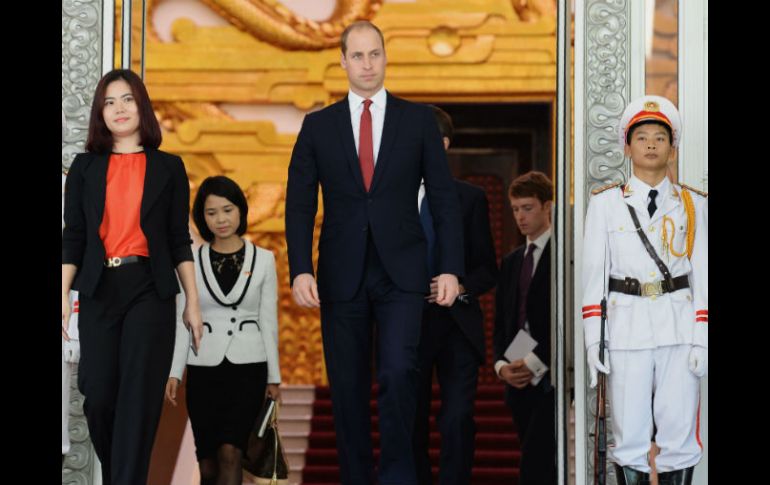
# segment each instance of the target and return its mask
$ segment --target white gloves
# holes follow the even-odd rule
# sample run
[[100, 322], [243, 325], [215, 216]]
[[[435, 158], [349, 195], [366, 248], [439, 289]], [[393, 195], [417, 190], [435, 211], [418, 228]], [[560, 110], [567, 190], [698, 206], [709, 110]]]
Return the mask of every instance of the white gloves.
[[699, 346], [693, 345], [690, 351], [689, 358], [689, 370], [697, 377], [703, 377], [707, 372], [708, 353], [706, 348]]
[[595, 388], [597, 384], [598, 371], [608, 374], [610, 373], [609, 352], [605, 344], [604, 357], [604, 364], [601, 363], [599, 357], [599, 342], [588, 347], [587, 352], [587, 360], [590, 376], [590, 387]]
[[80, 356], [80, 349], [79, 340], [75, 339], [71, 339], [68, 341], [62, 339], [63, 341], [64, 361], [70, 363], [78, 363]]

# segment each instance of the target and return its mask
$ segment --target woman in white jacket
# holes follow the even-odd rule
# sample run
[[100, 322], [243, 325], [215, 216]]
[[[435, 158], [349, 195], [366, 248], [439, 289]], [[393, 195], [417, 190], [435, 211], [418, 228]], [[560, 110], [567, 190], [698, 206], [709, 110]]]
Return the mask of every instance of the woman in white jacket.
[[178, 319], [174, 356], [165, 396], [175, 406], [176, 393], [187, 365], [186, 402], [194, 437], [202, 485], [242, 484], [241, 458], [247, 447], [249, 434], [267, 394], [277, 400], [281, 380], [278, 355], [277, 310], [277, 278], [273, 253], [241, 238], [246, 230], [248, 206], [243, 192], [233, 180], [223, 176], [214, 176], [203, 181], [195, 198], [192, 214], [201, 236], [207, 242], [194, 252], [196, 278], [200, 294], [200, 305], [204, 329], [199, 352], [194, 354], [189, 333], [182, 320]]

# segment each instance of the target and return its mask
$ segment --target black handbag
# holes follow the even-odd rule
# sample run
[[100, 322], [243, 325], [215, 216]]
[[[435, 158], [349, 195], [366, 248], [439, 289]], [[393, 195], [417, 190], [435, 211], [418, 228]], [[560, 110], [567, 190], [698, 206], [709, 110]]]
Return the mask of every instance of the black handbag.
[[259, 485], [288, 485], [288, 465], [280, 439], [278, 428], [278, 403], [271, 398], [267, 398], [261, 412], [250, 433], [247, 449], [242, 461], [242, 467], [256, 478], [255, 483]]

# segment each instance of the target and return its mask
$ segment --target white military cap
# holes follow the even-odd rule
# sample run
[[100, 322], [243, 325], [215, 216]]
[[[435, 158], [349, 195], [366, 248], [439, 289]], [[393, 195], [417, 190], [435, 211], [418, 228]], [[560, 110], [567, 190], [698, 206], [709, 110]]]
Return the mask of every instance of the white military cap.
[[618, 126], [618, 139], [621, 146], [625, 146], [627, 133], [633, 126], [643, 121], [656, 120], [670, 127], [673, 135], [672, 146], [677, 147], [681, 137], [681, 119], [677, 108], [667, 99], [663, 97], [654, 95], [647, 95], [636, 99], [628, 104], [621, 117]]

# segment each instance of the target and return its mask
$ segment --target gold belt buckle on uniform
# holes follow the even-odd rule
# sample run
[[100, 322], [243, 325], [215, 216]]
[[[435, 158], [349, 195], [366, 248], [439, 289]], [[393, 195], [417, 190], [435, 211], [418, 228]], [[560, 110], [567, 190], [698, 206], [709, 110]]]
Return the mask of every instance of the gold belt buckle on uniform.
[[105, 266], [109, 268], [113, 268], [117, 267], [121, 265], [122, 261], [120, 257], [110, 257], [112, 258], [107, 258], [105, 261]]
[[662, 284], [662, 280], [657, 280], [659, 281], [643, 283], [641, 289], [641, 296], [646, 297], [659, 296], [663, 294]]

